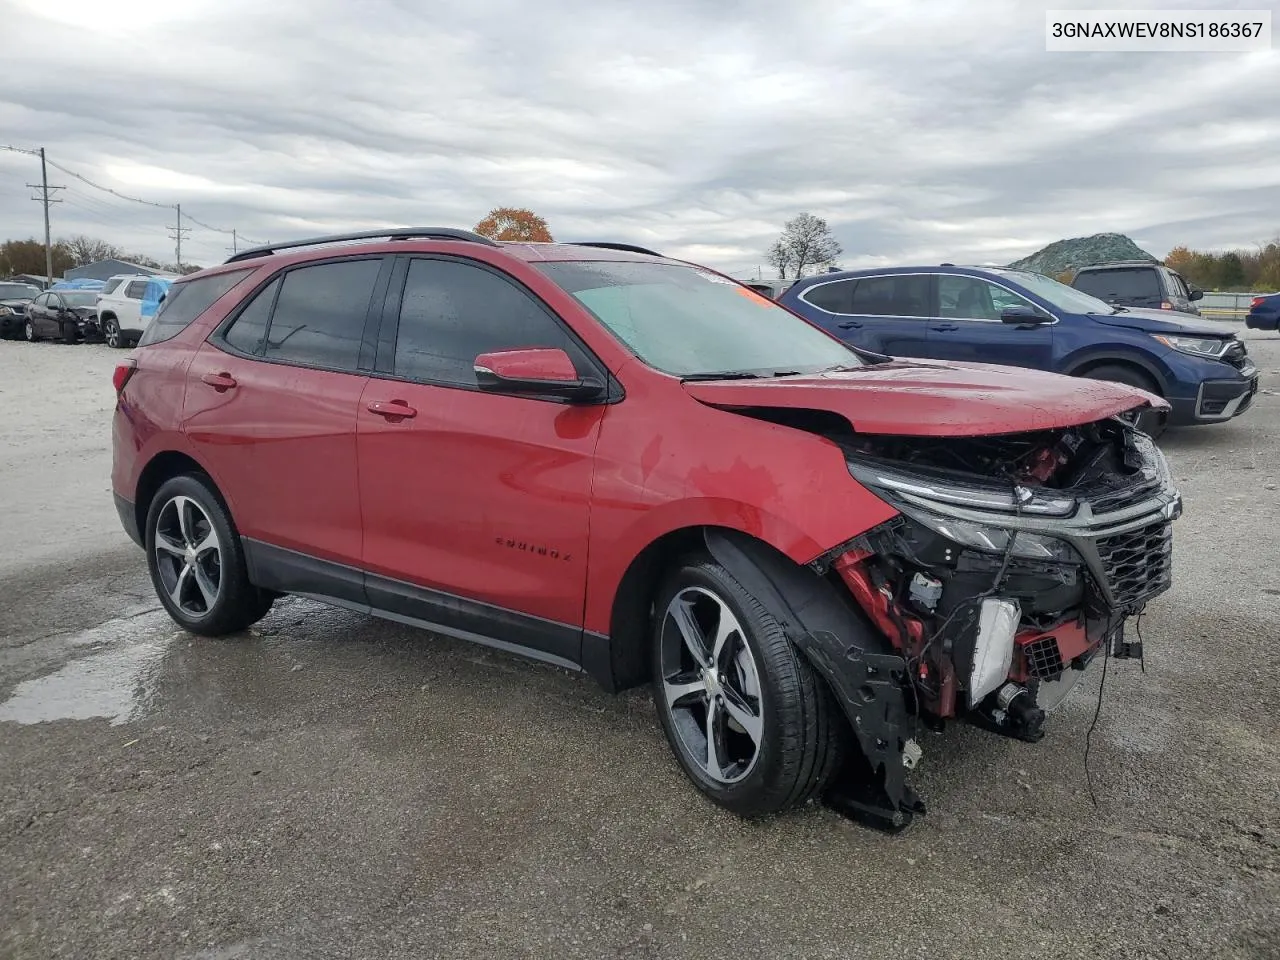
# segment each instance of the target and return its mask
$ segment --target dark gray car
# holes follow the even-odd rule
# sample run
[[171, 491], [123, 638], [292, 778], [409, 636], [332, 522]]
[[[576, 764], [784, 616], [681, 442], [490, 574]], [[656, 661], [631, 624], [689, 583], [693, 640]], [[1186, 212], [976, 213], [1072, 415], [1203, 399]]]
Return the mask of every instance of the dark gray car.
[[26, 309], [33, 299], [42, 292], [37, 287], [23, 283], [7, 282], [0, 282], [0, 337], [9, 338], [21, 336], [24, 329]]
[[1204, 292], [1186, 281], [1180, 274], [1160, 264], [1146, 261], [1134, 261], [1096, 265], [1080, 268], [1071, 284], [1075, 288], [1115, 306], [1168, 310], [1199, 316], [1200, 312], [1193, 302], [1202, 298]]

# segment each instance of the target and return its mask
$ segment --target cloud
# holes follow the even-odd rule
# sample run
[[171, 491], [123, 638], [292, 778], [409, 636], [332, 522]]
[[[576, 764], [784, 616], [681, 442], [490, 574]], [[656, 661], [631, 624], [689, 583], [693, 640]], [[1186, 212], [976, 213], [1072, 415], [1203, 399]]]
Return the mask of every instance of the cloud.
[[[611, 238], [639, 242], [736, 271], [755, 267], [784, 220], [805, 209], [829, 220], [851, 264], [1007, 261], [1061, 237], [1110, 230], [1125, 232], [1159, 255], [1180, 242], [1205, 248], [1248, 244], [1280, 234], [1280, 58], [1275, 54], [1046, 54], [1043, 9], [1069, 5], [995, 0], [896, 2], [665, 0], [627, 6], [559, 0], [533, 4], [487, 0], [373, 0], [357, 6], [332, 0], [166, 4], [137, 0], [112, 5], [109, 18], [85, 0], [14, 0], [6, 17], [6, 80], [0, 91], [0, 128], [14, 146], [45, 146], [53, 160], [105, 186], [183, 209], [206, 223], [255, 240], [390, 224], [473, 225], [494, 204], [529, 206], [545, 216], [560, 238]], [[54, 234], [89, 233], [140, 253], [171, 259], [173, 212], [120, 201], [54, 170], [50, 182], [68, 187], [54, 211]], [[42, 218], [25, 185], [40, 176], [30, 156], [0, 152], [0, 222], [9, 236], [39, 235]], [[183, 259], [208, 263], [224, 258], [231, 237], [190, 224]], [[51, 70], [49, 50], [64, 54]]]

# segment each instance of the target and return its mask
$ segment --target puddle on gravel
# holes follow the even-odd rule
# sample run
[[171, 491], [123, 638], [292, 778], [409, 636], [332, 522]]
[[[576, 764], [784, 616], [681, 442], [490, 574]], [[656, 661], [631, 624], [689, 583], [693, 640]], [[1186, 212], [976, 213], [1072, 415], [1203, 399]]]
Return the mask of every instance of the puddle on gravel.
[[72, 660], [50, 674], [20, 682], [7, 700], [0, 704], [0, 721], [31, 724], [67, 719], [76, 720], [106, 718], [113, 725], [123, 724], [134, 718], [144, 706], [150, 694], [150, 681], [173, 636], [172, 623], [164, 613], [157, 612], [110, 622], [64, 639], [64, 643], [74, 649], [97, 647], [103, 648]]

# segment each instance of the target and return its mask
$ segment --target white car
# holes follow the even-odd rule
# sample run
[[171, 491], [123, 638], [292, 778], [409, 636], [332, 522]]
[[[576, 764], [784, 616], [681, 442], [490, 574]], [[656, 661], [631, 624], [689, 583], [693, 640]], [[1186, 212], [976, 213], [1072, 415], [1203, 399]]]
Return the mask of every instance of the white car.
[[157, 310], [161, 299], [167, 292], [172, 280], [165, 277], [142, 275], [117, 275], [109, 279], [98, 297], [97, 304], [100, 328], [106, 343], [112, 347], [126, 347], [136, 342]]

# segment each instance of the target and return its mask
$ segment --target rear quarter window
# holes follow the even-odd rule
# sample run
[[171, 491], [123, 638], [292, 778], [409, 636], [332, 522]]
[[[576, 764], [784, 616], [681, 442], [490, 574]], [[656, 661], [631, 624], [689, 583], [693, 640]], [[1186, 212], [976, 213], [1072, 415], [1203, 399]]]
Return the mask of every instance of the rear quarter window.
[[112, 293], [120, 286], [123, 281], [122, 278], [116, 278], [108, 281], [101, 292], [101, 295], [108, 295]]
[[1083, 273], [1078, 276], [1074, 286], [1078, 289], [1104, 300], [1120, 299], [1124, 300], [1131, 299], [1160, 298], [1162, 294], [1157, 272], [1150, 268], [1136, 268], [1092, 271]]
[[143, 346], [166, 341], [175, 337], [215, 302], [251, 272], [253, 268], [233, 271], [176, 283], [170, 287], [155, 316], [139, 340], [138, 345]]

